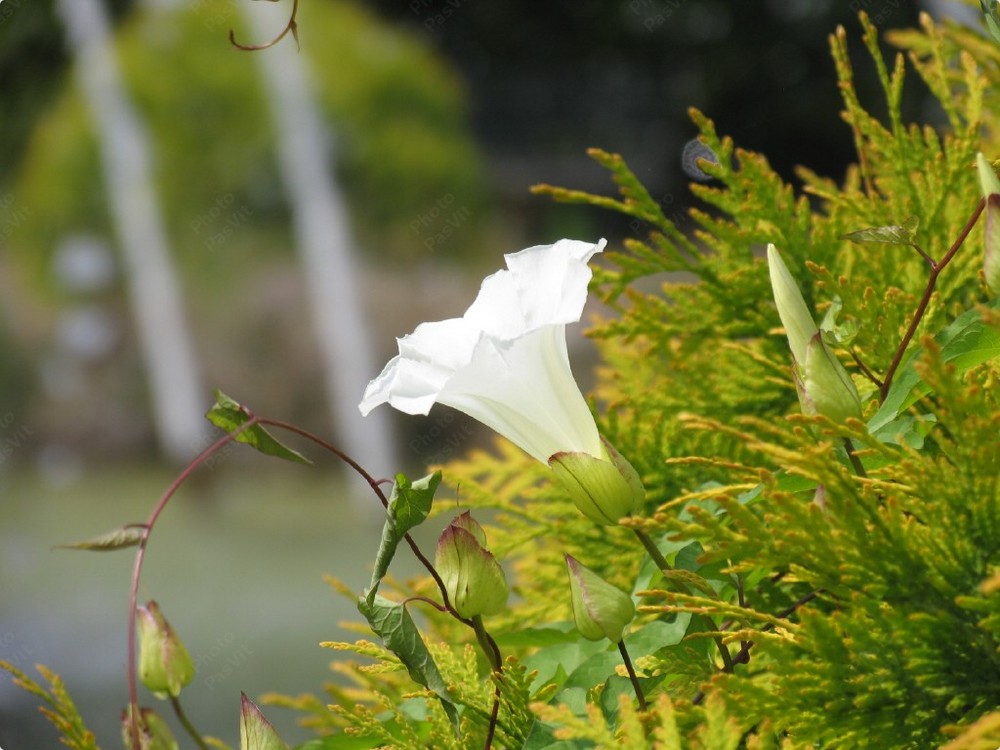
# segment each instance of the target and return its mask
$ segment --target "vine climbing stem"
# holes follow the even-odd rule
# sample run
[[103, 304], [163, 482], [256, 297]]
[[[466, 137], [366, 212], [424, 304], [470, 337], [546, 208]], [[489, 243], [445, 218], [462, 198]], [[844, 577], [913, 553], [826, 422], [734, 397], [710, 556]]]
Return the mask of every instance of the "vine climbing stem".
[[292, 10], [289, 18], [283, 30], [276, 36], [269, 41], [258, 45], [245, 45], [236, 41], [235, 35], [235, 31], [231, 29], [229, 33], [229, 40], [232, 46], [241, 51], [258, 51], [267, 49], [277, 44], [290, 32], [298, 45], [298, 41], [297, 20], [298, 0], [293, 0]]
[[931, 263], [930, 272], [926, 287], [909, 325], [898, 347], [879, 388], [879, 402], [884, 402], [890, 390], [894, 376], [901, 364], [906, 351], [920, 324], [932, 297], [938, 277], [944, 269], [952, 260], [966, 239], [985, 208], [985, 199], [980, 199], [968, 220], [951, 246], [940, 261]]
[[258, 423], [258, 418], [252, 415], [249, 420], [238, 428], [215, 441], [192, 460], [167, 488], [147, 520], [142, 526], [143, 532], [137, 548], [130, 588], [127, 642], [128, 646], [128, 684], [130, 711], [129, 724], [129, 733], [133, 750], [140, 748], [138, 689], [137, 681], [136, 626], [138, 599], [138, 591], [146, 549], [153, 527], [171, 499], [181, 486], [202, 463], [224, 446], [237, 439], [238, 436]]
[[196, 744], [200, 750], [209, 750], [209, 747], [204, 740], [191, 723], [176, 696], [171, 696], [170, 700], [176, 716], [179, 722]]
[[[641, 529], [633, 527], [633, 531], [647, 552], [654, 563], [664, 576], [674, 584], [682, 593], [692, 594], [687, 585], [672, 575], [674, 571], [652, 539]], [[718, 649], [723, 662], [723, 671], [729, 673], [733, 672], [734, 664], [729, 649], [723, 642], [721, 636], [714, 636], [713, 639]]]
[[625, 666], [630, 681], [635, 692], [640, 710], [646, 711], [648, 707], [646, 699], [633, 666], [630, 656], [623, 639], [617, 645]]
[[[128, 651], [128, 685], [130, 712], [128, 735], [133, 750], [141, 748], [140, 739], [137, 668], [137, 640], [136, 627], [139, 583], [147, 546], [153, 527], [171, 499], [185, 482], [207, 459], [251, 428], [269, 426], [296, 434], [329, 452], [344, 462], [363, 478], [378, 498], [384, 508], [388, 510], [389, 502], [380, 486], [383, 480], [376, 479], [356, 461], [337, 447], [308, 431], [287, 422], [257, 416], [244, 406], [240, 408], [248, 420], [218, 439], [199, 454], [178, 474], [165, 491], [144, 524], [138, 524], [143, 530], [137, 548], [130, 587], [127, 643]], [[443, 582], [432, 564], [420, 550], [411, 535], [407, 533], [404, 538], [414, 554], [436, 582], [447, 608], [451, 609], [447, 592]], [[490, 637], [494, 652], [499, 659], [499, 651]]]

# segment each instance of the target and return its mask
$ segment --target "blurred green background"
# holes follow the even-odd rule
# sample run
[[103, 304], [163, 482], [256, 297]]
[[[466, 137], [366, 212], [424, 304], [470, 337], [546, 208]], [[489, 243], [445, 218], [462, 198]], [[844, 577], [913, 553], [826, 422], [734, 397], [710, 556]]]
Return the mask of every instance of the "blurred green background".
[[[959, 5], [871, 0], [594, 0], [488, 3], [452, 0], [303, 0], [299, 13], [300, 61], [307, 67], [332, 150], [316, 156], [344, 197], [366, 331], [377, 369], [394, 351], [393, 338], [428, 320], [459, 315], [472, 300], [482, 275], [499, 267], [502, 253], [568, 236], [616, 241], [633, 229], [623, 219], [530, 196], [528, 186], [540, 181], [610, 193], [607, 177], [583, 153], [590, 145], [619, 151], [678, 222], [693, 202], [684, 185], [698, 177], [686, 108], [699, 106], [742, 146], [760, 151], [792, 182], [797, 163], [838, 179], [852, 156], [851, 135], [843, 123], [826, 37], [842, 22], [858, 47], [856, 11], [866, 10], [882, 29], [913, 25], [919, 9], [960, 12]], [[161, 451], [121, 244], [112, 216], [96, 129], [67, 44], [67, 29], [54, 0], [1, 0], [0, 28], [0, 656], [24, 668], [41, 661], [65, 675], [104, 747], [117, 747], [117, 713], [125, 703], [124, 628], [131, 557], [52, 551], [53, 545], [144, 518], [178, 467]], [[262, 413], [293, 421], [324, 435], [336, 434], [338, 417], [324, 406], [324, 373], [295, 233], [295, 214], [281, 172], [273, 109], [255, 55], [234, 50], [225, 37], [232, 28], [241, 41], [262, 41], [245, 20], [254, 0], [113, 0], [105, 3], [127, 97], [150, 142], [152, 179], [208, 406], [215, 385]], [[327, 571], [363, 587], [379, 536], [377, 513], [365, 511], [358, 482], [325, 461], [317, 468], [286, 467], [233, 450], [200, 475], [168, 511], [153, 541], [143, 596], [158, 600], [204, 666], [187, 700], [193, 720], [205, 731], [235, 743], [239, 692], [316, 690], [332, 657], [317, 642], [342, 637], [335, 623], [353, 610], [320, 580]], [[372, 467], [375, 473], [418, 472], [484, 441], [462, 416], [436, 410], [428, 419], [392, 417], [399, 466]], [[55, 746], [56, 740], [25, 696], [0, 675], [0, 744], [7, 750]], [[905, 106], [913, 119], [939, 118], [915, 85]], [[304, 738], [281, 713], [273, 717], [288, 739]], [[585, 379], [588, 350], [575, 342], [574, 362]], [[857, 70], [861, 92], [875, 90], [873, 70]]]

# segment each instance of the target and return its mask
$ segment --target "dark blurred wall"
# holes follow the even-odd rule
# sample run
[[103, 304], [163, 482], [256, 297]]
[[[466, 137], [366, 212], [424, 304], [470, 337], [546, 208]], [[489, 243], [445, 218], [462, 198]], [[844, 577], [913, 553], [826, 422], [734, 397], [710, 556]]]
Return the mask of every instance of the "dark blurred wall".
[[[64, 43], [64, 30], [54, 13], [53, 0], [6, 0], [0, 7], [0, 188], [9, 184], [29, 133], [65, 74], [68, 56]], [[121, 19], [134, 0], [105, 0], [115, 20]]]
[[[685, 113], [691, 104], [704, 110], [739, 144], [765, 153], [781, 172], [790, 176], [793, 164], [804, 163], [822, 173], [838, 176], [852, 156], [850, 134], [838, 118], [839, 101], [826, 38], [839, 23], [848, 27], [858, 63], [859, 83], [875, 106], [879, 96], [860, 44], [857, 11], [865, 9], [882, 29], [915, 24], [918, 4], [896, 0], [599, 0], [505, 0], [367, 0], [387, 18], [411, 28], [451, 58], [468, 84], [478, 133], [496, 166], [495, 177], [502, 192], [522, 190], [536, 179], [585, 186], [602, 175], [586, 168], [583, 148], [597, 146], [622, 152], [655, 190], [677, 190], [686, 179], [680, 167], [681, 149], [694, 132]], [[65, 68], [62, 30], [52, 13], [52, 0], [5, 0], [0, 16], [0, 184], [7, 182], [28, 131]], [[136, 0], [107, 0], [118, 18]], [[309, 3], [301, 4], [300, 23], [309, 23]], [[911, 111], [919, 113], [919, 93], [911, 97]]]
[[[509, 0], [503, 3], [468, 0], [371, 0], [383, 14], [418, 31], [450, 57], [468, 81], [477, 129], [508, 190], [518, 190], [537, 180], [607, 190], [601, 171], [588, 168], [582, 151], [590, 145], [621, 152], [653, 190], [678, 191], [688, 179], [681, 169], [682, 146], [695, 134], [685, 111], [693, 104], [715, 119], [721, 132], [733, 135], [738, 145], [764, 152], [779, 171], [790, 178], [795, 164], [806, 164], [821, 173], [839, 177], [854, 154], [849, 131], [839, 118], [840, 103], [827, 37], [841, 23], [849, 30], [863, 96], [879, 112], [880, 95], [861, 43], [857, 12], [864, 9], [881, 29], [915, 25], [918, 13], [917, 3], [897, 0], [614, 0]], [[911, 77], [909, 110], [919, 116], [922, 96], [916, 76]]]
[[[917, 4], [895, 0], [735, 0], [506, 0], [369, 0], [385, 17], [411, 28], [452, 59], [468, 84], [478, 133], [495, 164], [500, 191], [521, 190], [535, 180], [584, 184], [601, 176], [587, 169], [582, 150], [591, 145], [621, 151], [655, 190], [674, 190], [686, 179], [679, 166], [682, 146], [694, 134], [685, 111], [691, 104], [704, 110], [741, 145], [764, 152], [781, 172], [790, 176], [793, 164], [804, 163], [822, 173], [839, 176], [852, 154], [850, 134], [838, 118], [839, 102], [826, 38], [838, 23], [849, 28], [857, 54], [860, 84], [877, 102], [873, 79], [861, 53], [856, 11], [864, 8], [882, 29], [915, 24]], [[51, 0], [5, 0], [0, 28], [0, 184], [9, 175], [31, 124], [65, 67], [62, 30], [52, 15]], [[119, 17], [135, 0], [108, 0]], [[299, 22], [309, 23], [309, 4], [303, 2]]]

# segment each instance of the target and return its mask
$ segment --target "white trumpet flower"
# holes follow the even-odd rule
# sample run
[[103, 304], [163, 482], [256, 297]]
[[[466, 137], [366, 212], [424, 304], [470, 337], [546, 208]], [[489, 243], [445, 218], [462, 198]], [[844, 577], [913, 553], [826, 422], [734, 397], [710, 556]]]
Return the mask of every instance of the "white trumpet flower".
[[464, 412], [513, 442], [534, 458], [555, 468], [556, 475], [584, 514], [599, 523], [610, 524], [633, 511], [643, 497], [642, 485], [630, 464], [604, 443], [588, 406], [571, 372], [564, 328], [581, 317], [592, 272], [586, 263], [605, 248], [605, 241], [590, 243], [565, 239], [548, 246], [537, 246], [505, 256], [507, 268], [486, 278], [475, 301], [461, 318], [420, 324], [414, 332], [398, 340], [399, 353], [368, 386], [359, 407], [364, 415], [384, 402], [408, 414], [427, 414], [436, 402]]

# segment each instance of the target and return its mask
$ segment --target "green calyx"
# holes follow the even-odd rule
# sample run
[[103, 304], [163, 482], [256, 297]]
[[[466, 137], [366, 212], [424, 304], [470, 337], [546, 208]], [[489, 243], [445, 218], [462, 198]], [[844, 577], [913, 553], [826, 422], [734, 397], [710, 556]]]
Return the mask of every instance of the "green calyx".
[[567, 492], [580, 511], [588, 518], [601, 525], [616, 525], [620, 519], [641, 509], [645, 494], [641, 480], [633, 467], [609, 442], [602, 438], [606, 457], [600, 458], [581, 452], [566, 452], [554, 454], [549, 460], [549, 465], [559, 483]]

